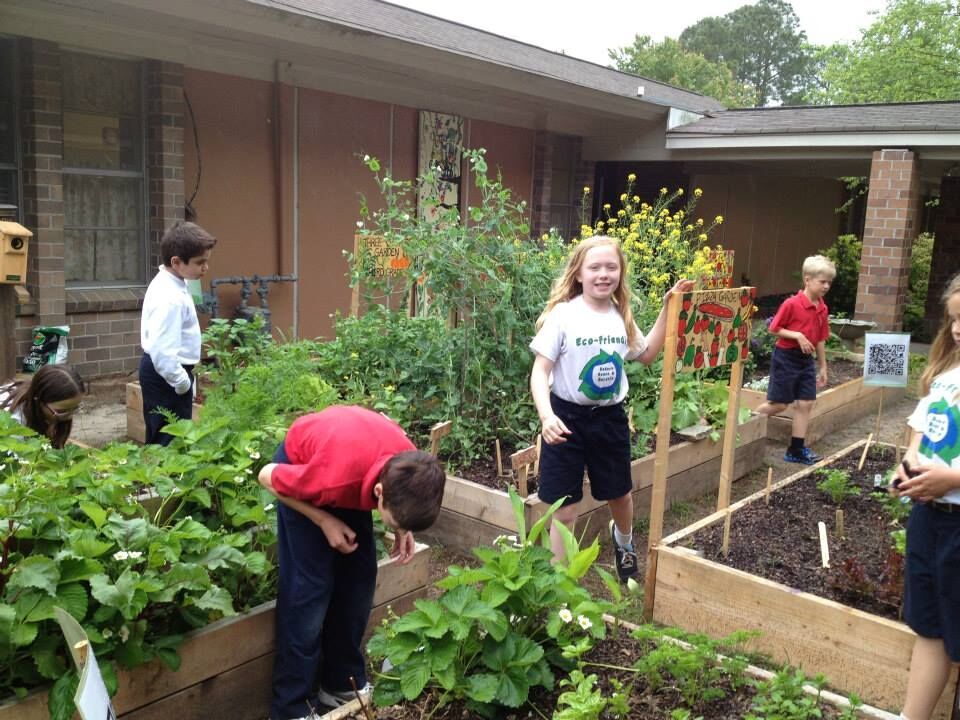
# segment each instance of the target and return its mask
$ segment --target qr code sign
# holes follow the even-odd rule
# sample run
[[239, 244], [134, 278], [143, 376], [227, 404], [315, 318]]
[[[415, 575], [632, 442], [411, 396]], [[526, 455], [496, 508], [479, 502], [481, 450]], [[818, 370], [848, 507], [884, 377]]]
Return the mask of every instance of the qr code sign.
[[869, 353], [867, 359], [867, 374], [875, 375], [902, 376], [906, 374], [905, 360], [907, 356], [906, 346], [902, 344], [874, 344], [869, 346]]

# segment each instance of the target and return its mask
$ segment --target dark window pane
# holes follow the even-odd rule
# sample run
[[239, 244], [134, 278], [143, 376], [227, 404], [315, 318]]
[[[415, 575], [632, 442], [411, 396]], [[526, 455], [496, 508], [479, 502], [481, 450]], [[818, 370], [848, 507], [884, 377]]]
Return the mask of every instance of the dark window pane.
[[105, 283], [135, 282], [143, 279], [144, 257], [144, 247], [137, 231], [98, 231], [96, 235], [95, 261], [95, 281]]
[[14, 80], [14, 45], [12, 40], [6, 39], [0, 39], [0, 163], [14, 163], [16, 158], [15, 147], [16, 139], [15, 124], [16, 114], [14, 102], [15, 97]]
[[65, 271], [65, 279], [67, 283], [75, 282], [94, 281], [95, 236], [95, 231], [87, 231], [72, 229], [65, 229], [64, 233], [65, 245], [64, 259]]
[[17, 191], [16, 172], [12, 170], [0, 170], [0, 205], [19, 205]]
[[65, 54], [63, 60], [64, 167], [140, 171], [142, 149], [140, 82], [140, 68], [138, 63], [78, 54]]

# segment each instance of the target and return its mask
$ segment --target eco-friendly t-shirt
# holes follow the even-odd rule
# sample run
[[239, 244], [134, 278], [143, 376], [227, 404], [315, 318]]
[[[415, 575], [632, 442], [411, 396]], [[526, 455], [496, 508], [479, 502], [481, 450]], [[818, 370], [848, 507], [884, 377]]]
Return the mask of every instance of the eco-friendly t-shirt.
[[552, 377], [552, 392], [563, 400], [582, 405], [611, 405], [621, 402], [627, 394], [628, 384], [623, 363], [640, 355], [647, 347], [647, 340], [640, 331], [632, 349], [628, 344], [624, 321], [618, 309], [612, 306], [606, 311], [599, 312], [588, 306], [581, 295], [569, 301], [557, 304], [548, 314], [543, 325], [529, 345], [532, 350], [554, 362]]
[[[912, 429], [923, 433], [919, 451], [921, 459], [955, 469], [960, 469], [960, 366], [939, 374], [933, 381], [929, 393], [920, 402], [909, 418], [908, 423]], [[960, 489], [953, 489], [943, 496], [940, 501], [960, 504]]]

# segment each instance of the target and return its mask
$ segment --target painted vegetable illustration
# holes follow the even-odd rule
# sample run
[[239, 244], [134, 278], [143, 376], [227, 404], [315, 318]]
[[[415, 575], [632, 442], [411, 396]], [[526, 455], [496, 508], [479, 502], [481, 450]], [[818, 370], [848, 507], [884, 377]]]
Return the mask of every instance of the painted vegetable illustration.
[[724, 320], [731, 320], [735, 317], [732, 309], [724, 305], [711, 302], [706, 302], [698, 305], [698, 309], [701, 314]]

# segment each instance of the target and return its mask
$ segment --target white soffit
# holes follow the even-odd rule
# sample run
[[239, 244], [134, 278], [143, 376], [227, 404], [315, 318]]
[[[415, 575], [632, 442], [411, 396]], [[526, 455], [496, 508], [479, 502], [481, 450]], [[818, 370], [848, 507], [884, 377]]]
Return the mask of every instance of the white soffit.
[[895, 132], [839, 133], [737, 134], [732, 135], [681, 133], [667, 134], [666, 145], [667, 150], [747, 149], [798, 148], [836, 148], [845, 147], [884, 148], [955, 147], [960, 154], [960, 132], [953, 131], [941, 132]]

